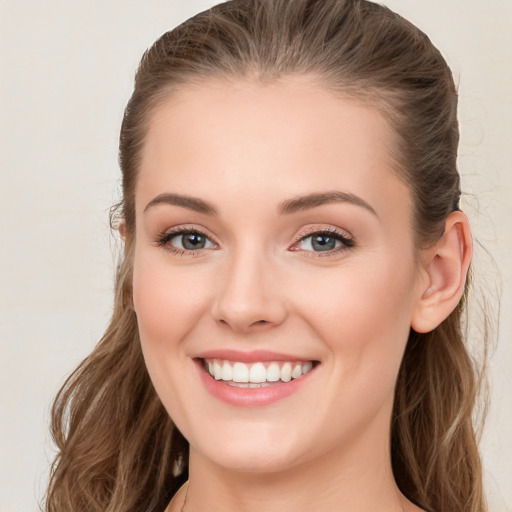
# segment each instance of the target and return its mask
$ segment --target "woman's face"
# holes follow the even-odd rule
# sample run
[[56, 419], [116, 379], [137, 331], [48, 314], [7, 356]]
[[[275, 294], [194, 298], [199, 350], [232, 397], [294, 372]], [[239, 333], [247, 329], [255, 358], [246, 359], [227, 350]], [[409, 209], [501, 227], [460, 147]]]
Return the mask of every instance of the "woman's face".
[[375, 446], [386, 452], [395, 383], [419, 291], [411, 224], [411, 201], [407, 187], [395, 176], [389, 150], [393, 143], [391, 132], [379, 113], [347, 99], [336, 98], [304, 78], [291, 78], [272, 84], [210, 82], [175, 93], [154, 113], [144, 148], [136, 192], [136, 234], [133, 285], [133, 298], [145, 360], [156, 390], [175, 423], [191, 444], [191, 452], [220, 466], [245, 471], [275, 471], [329, 455], [374, 453]]

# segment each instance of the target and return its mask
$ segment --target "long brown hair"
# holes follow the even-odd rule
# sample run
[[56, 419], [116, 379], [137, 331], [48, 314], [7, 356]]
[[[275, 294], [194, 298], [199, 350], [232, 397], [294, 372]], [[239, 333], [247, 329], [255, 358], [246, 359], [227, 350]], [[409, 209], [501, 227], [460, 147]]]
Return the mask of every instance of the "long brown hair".
[[[163, 510], [176, 489], [187, 477], [188, 444], [174, 426], [154, 390], [145, 367], [139, 342], [136, 316], [130, 306], [133, 241], [135, 234], [134, 196], [141, 152], [151, 114], [175, 89], [210, 78], [233, 80], [270, 81], [293, 74], [315, 75], [321, 85], [335, 94], [353, 97], [383, 112], [396, 136], [395, 158], [397, 174], [410, 186], [414, 204], [414, 223], [417, 247], [432, 244], [441, 233], [448, 214], [459, 207], [460, 185], [456, 164], [458, 140], [457, 95], [451, 72], [438, 50], [420, 30], [385, 7], [363, 0], [231, 0], [197, 15], [158, 39], [143, 57], [135, 79], [135, 89], [125, 111], [120, 138], [120, 163], [123, 175], [123, 196], [119, 211], [126, 233], [125, 253], [117, 274], [114, 311], [109, 327], [96, 348], [68, 378], [56, 398], [52, 412], [52, 432], [58, 451], [53, 467], [46, 502], [46, 512], [133, 512]], [[437, 329], [425, 335], [411, 331], [397, 382], [391, 432], [392, 465], [400, 490], [411, 500], [426, 510], [478, 512], [486, 511], [477, 441], [472, 415], [482, 378], [465, 345], [461, 325], [465, 299]]]

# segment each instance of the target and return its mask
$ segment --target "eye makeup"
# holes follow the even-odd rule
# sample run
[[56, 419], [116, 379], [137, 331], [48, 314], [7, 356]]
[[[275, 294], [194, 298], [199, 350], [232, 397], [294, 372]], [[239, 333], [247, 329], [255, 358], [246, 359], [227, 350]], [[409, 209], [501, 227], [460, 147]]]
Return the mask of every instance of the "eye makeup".
[[300, 251], [309, 257], [327, 257], [337, 255], [356, 246], [354, 238], [348, 235], [347, 233], [332, 227], [319, 229], [315, 227], [307, 231], [302, 231], [296, 236], [294, 244], [290, 247], [289, 251]]
[[[300, 252], [309, 257], [327, 257], [339, 254], [356, 246], [355, 240], [345, 232], [332, 227], [319, 229], [315, 227], [308, 230], [303, 230], [294, 238], [294, 242], [288, 250], [295, 252]], [[156, 245], [171, 253], [181, 256], [196, 256], [204, 250], [215, 250], [220, 247], [205, 231], [195, 226], [178, 226], [160, 234], [155, 241]]]
[[194, 256], [198, 255], [200, 251], [205, 250], [217, 249], [218, 245], [212, 241], [210, 236], [200, 229], [195, 226], [193, 227], [179, 226], [171, 230], [167, 230], [156, 238], [156, 245], [171, 253], [181, 256]]

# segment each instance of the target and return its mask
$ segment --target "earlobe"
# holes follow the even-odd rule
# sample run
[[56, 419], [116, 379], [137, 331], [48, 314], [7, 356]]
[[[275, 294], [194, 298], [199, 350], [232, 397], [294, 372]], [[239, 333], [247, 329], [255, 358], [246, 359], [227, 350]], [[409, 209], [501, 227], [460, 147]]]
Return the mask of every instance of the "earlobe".
[[472, 256], [472, 239], [468, 220], [464, 213], [457, 211], [451, 213], [447, 218], [444, 232], [433, 247], [424, 251], [422, 255], [422, 271], [423, 277], [419, 282], [418, 297], [411, 321], [411, 327], [417, 332], [423, 333], [431, 331], [447, 318], [456, 307], [463, 295], [468, 271]]

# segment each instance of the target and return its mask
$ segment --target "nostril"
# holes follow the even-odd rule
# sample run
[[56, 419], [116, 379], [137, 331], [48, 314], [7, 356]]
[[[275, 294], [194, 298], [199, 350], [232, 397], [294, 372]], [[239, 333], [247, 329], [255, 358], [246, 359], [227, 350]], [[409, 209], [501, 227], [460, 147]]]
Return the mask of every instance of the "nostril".
[[272, 324], [273, 323], [267, 320], [259, 320], [252, 322], [249, 326], [249, 328], [256, 329], [260, 328], [261, 327], [265, 327]]
[[[250, 324], [250, 327], [256, 326], [260, 326], [265, 325], [269, 323], [269, 321], [265, 320], [258, 320], [260, 321], [255, 321]], [[221, 325], [226, 326], [230, 326], [230, 323], [227, 321], [223, 319], [219, 319], [218, 322]]]

